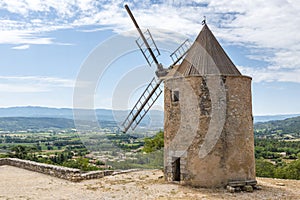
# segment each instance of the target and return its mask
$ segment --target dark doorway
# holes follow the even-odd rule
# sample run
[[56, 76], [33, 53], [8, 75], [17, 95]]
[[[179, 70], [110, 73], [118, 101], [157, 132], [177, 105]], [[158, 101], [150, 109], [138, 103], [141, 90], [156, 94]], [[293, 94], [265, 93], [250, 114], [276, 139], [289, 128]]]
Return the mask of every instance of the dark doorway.
[[175, 159], [172, 166], [173, 170], [173, 181], [180, 181], [180, 158], [175, 158]]

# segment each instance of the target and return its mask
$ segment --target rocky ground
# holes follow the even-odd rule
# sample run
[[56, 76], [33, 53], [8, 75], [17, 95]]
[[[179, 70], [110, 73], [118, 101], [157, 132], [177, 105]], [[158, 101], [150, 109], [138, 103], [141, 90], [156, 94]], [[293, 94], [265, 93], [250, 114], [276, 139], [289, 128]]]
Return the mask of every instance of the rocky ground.
[[224, 199], [267, 199], [281, 199], [300, 199], [300, 181], [263, 178], [257, 178], [259, 184], [263, 190], [257, 190], [252, 193], [241, 192], [237, 193], [230, 193], [223, 189], [211, 189], [195, 188], [183, 186], [177, 184], [165, 183], [162, 177], [163, 173], [159, 170], [151, 170], [134, 172], [112, 176], [108, 176], [101, 179], [89, 180], [76, 183], [56, 178], [42, 174], [21, 169], [9, 166], [0, 166], [0, 199], [77, 199], [98, 199], [102, 200], [111, 199], [152, 199], [165, 200], [170, 199], [174, 200], [179, 199], [211, 199], [215, 200]]

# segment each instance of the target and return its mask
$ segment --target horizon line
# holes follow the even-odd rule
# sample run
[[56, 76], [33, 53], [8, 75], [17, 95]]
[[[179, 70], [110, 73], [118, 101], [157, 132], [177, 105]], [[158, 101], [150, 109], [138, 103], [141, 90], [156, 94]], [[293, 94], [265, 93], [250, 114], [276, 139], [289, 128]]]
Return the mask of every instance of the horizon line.
[[[130, 108], [126, 109], [121, 109], [103, 108], [81, 108], [63, 107], [54, 107], [50, 106], [28, 105], [22, 105], [20, 106], [15, 106], [1, 107], [0, 105], [0, 109], [20, 108], [42, 108], [59, 109], [68, 109], [72, 110], [76, 109], [83, 110], [103, 110], [120, 111], [128, 111], [132, 110]], [[254, 114], [252, 115], [257, 117], [261, 116], [268, 116], [285, 115], [300, 115], [300, 113], [267, 113], [265, 114]], [[154, 109], [150, 109], [150, 111], [157, 111], [164, 112], [164, 110]]]

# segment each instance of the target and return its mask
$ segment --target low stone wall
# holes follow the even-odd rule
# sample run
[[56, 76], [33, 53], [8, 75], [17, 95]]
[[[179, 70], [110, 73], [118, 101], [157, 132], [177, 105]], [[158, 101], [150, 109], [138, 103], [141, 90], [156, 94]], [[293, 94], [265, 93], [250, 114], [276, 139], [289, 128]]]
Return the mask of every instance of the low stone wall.
[[65, 167], [52, 165], [25, 160], [23, 160], [15, 158], [4, 158], [0, 159], [0, 166], [3, 165], [8, 165], [21, 168], [28, 170], [37, 172], [56, 177], [76, 182], [83, 180], [101, 178], [105, 176], [112, 175], [114, 171], [110, 170], [96, 171], [87, 172], [83, 172], [78, 169], [69, 168]]
[[103, 171], [94, 171], [83, 173], [82, 172], [81, 177], [82, 179], [80, 180], [85, 180], [92, 179], [103, 178], [105, 176], [109, 176], [113, 174], [115, 172], [112, 170], [105, 170]]
[[5, 165], [7, 165], [7, 159], [6, 158], [2, 158], [2, 160], [0, 157], [0, 166]]

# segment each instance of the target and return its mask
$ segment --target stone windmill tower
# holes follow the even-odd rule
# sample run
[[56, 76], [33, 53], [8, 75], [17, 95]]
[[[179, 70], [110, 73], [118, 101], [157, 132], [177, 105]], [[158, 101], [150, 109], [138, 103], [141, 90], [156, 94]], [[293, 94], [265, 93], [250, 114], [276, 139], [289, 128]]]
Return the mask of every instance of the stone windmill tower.
[[246, 76], [242, 76], [238, 70], [220, 45], [206, 24], [205, 24], [181, 64], [173, 68], [165, 79], [164, 105], [165, 113], [165, 176], [167, 180], [182, 181], [189, 184], [197, 186], [213, 187], [226, 185], [234, 181], [243, 182], [240, 184], [255, 184], [255, 170], [254, 147], [251, 90], [251, 78]]
[[[149, 31], [150, 39], [155, 48], [151, 48], [146, 38], [139, 28], [128, 7], [125, 6], [141, 36], [143, 42], [139, 47], [150, 65], [153, 61], [157, 66], [158, 81], [152, 80], [126, 119], [123, 124], [125, 133], [130, 127], [135, 128], [162, 92], [159, 86], [164, 81], [164, 138], [165, 142], [164, 153], [164, 172], [166, 181], [180, 181], [181, 183], [195, 186], [208, 187], [255, 185], [255, 170], [254, 147], [251, 89], [251, 78], [242, 75], [224, 51], [204, 21], [204, 26], [193, 44], [188, 49], [186, 41], [171, 55], [175, 55], [174, 63], [166, 70], [158, 62], [153, 52], [159, 52]], [[151, 63], [148, 58], [153, 58]]]

